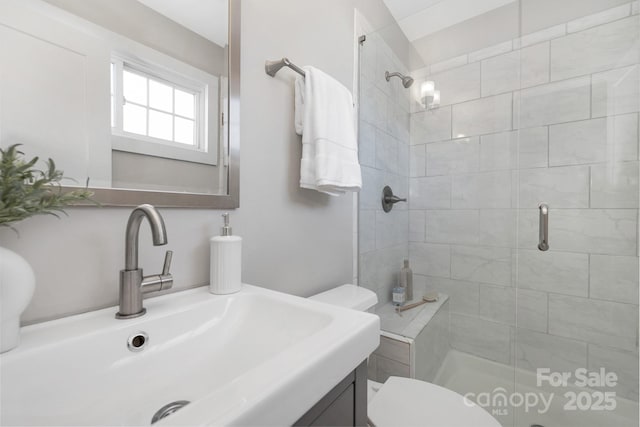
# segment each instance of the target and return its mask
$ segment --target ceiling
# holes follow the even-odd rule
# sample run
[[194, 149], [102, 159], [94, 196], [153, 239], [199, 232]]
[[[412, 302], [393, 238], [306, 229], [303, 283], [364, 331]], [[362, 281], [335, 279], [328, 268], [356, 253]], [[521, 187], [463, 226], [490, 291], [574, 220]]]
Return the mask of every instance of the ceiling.
[[383, 0], [408, 39], [412, 42], [437, 32], [515, 1], [516, 0]]
[[228, 45], [228, 0], [223, 0], [138, 0], [139, 2], [205, 38], [222, 47]]

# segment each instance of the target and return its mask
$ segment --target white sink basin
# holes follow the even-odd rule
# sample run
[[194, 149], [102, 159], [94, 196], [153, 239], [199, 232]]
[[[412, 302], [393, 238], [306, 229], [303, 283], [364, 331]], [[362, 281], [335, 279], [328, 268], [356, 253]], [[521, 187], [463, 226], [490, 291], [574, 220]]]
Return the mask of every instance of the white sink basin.
[[[148, 314], [135, 320], [115, 320], [116, 307], [22, 328], [22, 344], [16, 349], [0, 356], [0, 421], [2, 425], [149, 425], [154, 414], [163, 406], [174, 401], [185, 400], [192, 403], [154, 425], [291, 425], [376, 348], [379, 341], [379, 321], [377, 316], [336, 307], [244, 284], [242, 292], [226, 296], [210, 295], [206, 287], [145, 300]], [[145, 332], [149, 338], [142, 351], [132, 353], [127, 346], [128, 339], [139, 332]]]

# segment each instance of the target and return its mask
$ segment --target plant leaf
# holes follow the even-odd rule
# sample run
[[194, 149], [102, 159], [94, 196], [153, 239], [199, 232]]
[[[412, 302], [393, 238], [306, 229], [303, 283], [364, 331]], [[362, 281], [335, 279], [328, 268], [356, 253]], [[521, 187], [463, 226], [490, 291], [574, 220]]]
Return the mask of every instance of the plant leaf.
[[61, 182], [64, 177], [63, 171], [57, 169], [53, 159], [48, 159], [45, 163], [46, 167], [44, 171], [36, 168], [38, 156], [26, 161], [23, 153], [18, 148], [21, 144], [15, 144], [0, 150], [0, 226], [7, 226], [14, 229], [11, 224], [33, 216], [46, 214], [58, 217], [60, 213], [66, 215], [65, 208], [79, 202], [89, 202], [100, 205], [91, 199], [93, 193], [86, 188], [63, 192]]

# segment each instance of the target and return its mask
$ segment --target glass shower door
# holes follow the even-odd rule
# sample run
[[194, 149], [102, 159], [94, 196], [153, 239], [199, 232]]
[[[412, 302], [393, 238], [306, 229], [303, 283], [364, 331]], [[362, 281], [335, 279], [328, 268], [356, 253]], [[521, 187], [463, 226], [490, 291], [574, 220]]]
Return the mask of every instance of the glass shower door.
[[513, 93], [514, 124], [518, 137], [517, 164], [513, 179], [517, 214], [517, 247], [515, 251], [516, 322], [513, 354], [515, 369], [517, 406], [515, 424], [519, 426], [638, 426], [638, 140], [640, 23], [637, 3], [624, 3], [608, 9], [605, 1], [581, 4], [582, 11], [568, 11], [569, 1], [556, 2], [547, 11], [542, 1], [534, 8], [521, 0], [521, 37], [514, 41], [520, 53], [520, 88]]

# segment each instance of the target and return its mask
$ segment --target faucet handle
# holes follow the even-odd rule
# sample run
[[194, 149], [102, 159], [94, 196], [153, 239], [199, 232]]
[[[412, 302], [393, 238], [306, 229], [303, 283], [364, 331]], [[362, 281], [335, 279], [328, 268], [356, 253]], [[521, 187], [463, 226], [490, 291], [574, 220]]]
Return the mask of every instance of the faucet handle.
[[166, 251], [166, 253], [162, 273], [143, 277], [141, 283], [141, 292], [144, 294], [151, 292], [155, 292], [172, 288], [173, 282], [173, 276], [169, 273], [173, 252], [171, 251]]
[[166, 251], [163, 268], [162, 275], [169, 275], [170, 267], [172, 259], [173, 253], [174, 252], [169, 250], [167, 251]]

